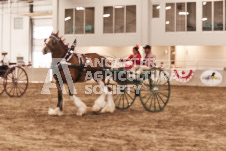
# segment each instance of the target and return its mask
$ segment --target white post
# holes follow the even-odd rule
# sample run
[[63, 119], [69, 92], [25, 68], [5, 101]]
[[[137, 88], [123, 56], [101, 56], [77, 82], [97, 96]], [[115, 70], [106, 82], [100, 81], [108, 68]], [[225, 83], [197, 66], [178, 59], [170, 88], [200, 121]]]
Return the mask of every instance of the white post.
[[58, 14], [59, 10], [59, 6], [58, 8], [59, 4], [59, 0], [52, 0], [53, 11], [52, 9], [53, 15], [52, 14], [53, 18], [53, 28], [54, 32], [57, 32], [59, 29], [58, 24], [59, 12]]
[[11, 53], [12, 55], [11, 50], [11, 30], [12, 32], [11, 26], [12, 28], [11, 23], [11, 0], [8, 0], [8, 6], [9, 20], [9, 28], [10, 26], [9, 30], [10, 28], [9, 33], [9, 50], [10, 60], [12, 60], [12, 56]]

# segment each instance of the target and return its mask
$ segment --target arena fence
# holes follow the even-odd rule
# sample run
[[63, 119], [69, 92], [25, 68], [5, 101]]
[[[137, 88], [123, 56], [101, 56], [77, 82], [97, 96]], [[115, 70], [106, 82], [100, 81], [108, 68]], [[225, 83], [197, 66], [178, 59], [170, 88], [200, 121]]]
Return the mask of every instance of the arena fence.
[[[160, 67], [167, 72], [168, 72], [169, 76], [171, 79], [171, 85], [192, 86], [209, 86], [212, 84], [208, 85], [204, 84], [201, 76], [202, 76], [205, 71], [213, 72], [217, 72], [219, 75], [220, 73], [219, 77], [214, 77], [217, 79], [212, 79], [213, 84], [214, 82], [215, 81], [220, 80], [222, 81], [218, 82], [220, 84], [214, 84], [214, 86], [222, 87], [226, 87], [226, 60], [195, 60], [183, 61], [177, 60], [176, 59], [175, 64], [172, 64], [173, 60], [157, 60], [156, 63], [157, 67]], [[30, 84], [31, 83], [44, 83], [45, 80], [50, 81], [52, 80], [52, 75], [51, 70], [49, 74], [49, 69], [47, 68], [25, 68], [28, 74]], [[175, 76], [175, 71], [178, 71], [178, 73], [182, 72], [186, 72], [184, 76], [190, 72], [191, 69], [193, 71], [189, 78], [191, 78], [186, 80], [181, 80], [176, 77]], [[211, 79], [210, 78], [209, 83], [211, 83]]]

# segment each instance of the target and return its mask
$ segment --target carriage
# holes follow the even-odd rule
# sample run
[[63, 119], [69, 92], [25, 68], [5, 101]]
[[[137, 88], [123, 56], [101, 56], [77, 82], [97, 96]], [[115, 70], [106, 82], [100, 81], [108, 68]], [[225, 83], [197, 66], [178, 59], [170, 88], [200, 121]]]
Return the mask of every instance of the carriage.
[[7, 95], [11, 97], [20, 97], [24, 95], [28, 87], [28, 77], [26, 72], [22, 66], [18, 66], [14, 63], [10, 63], [8, 67], [8, 65], [4, 65], [0, 66], [0, 95], [6, 92]]
[[[113, 98], [114, 102], [117, 109], [128, 109], [134, 102], [137, 97], [139, 97], [143, 106], [147, 111], [152, 112], [159, 112], [163, 110], [167, 104], [169, 100], [170, 96], [170, 85], [169, 78], [167, 72], [159, 68], [151, 68], [148, 70], [138, 73], [127, 70], [123, 68], [119, 68], [115, 69], [108, 69], [104, 70], [112, 73], [108, 75], [107, 82], [108, 87], [112, 88]], [[121, 78], [118, 77], [120, 76]]]

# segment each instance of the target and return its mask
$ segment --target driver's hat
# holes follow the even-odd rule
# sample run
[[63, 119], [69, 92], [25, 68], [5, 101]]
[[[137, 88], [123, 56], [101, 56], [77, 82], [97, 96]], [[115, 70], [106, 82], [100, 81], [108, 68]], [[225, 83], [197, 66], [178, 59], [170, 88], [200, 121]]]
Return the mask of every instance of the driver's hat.
[[3, 51], [2, 50], [2, 55], [7, 55], [8, 53], [9, 52]]

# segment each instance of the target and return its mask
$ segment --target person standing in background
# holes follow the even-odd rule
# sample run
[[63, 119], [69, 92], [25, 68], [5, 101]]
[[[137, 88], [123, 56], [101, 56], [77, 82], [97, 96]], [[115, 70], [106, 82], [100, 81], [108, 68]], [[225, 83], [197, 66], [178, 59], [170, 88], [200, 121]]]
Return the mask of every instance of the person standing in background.
[[155, 67], [156, 65], [156, 57], [151, 51], [151, 46], [150, 45], [146, 45], [144, 48], [145, 53], [145, 57], [143, 61], [143, 65], [150, 67]]
[[3, 66], [8, 66], [9, 64], [9, 60], [6, 55], [9, 53], [4, 51], [2, 53], [2, 58], [1, 62]]

